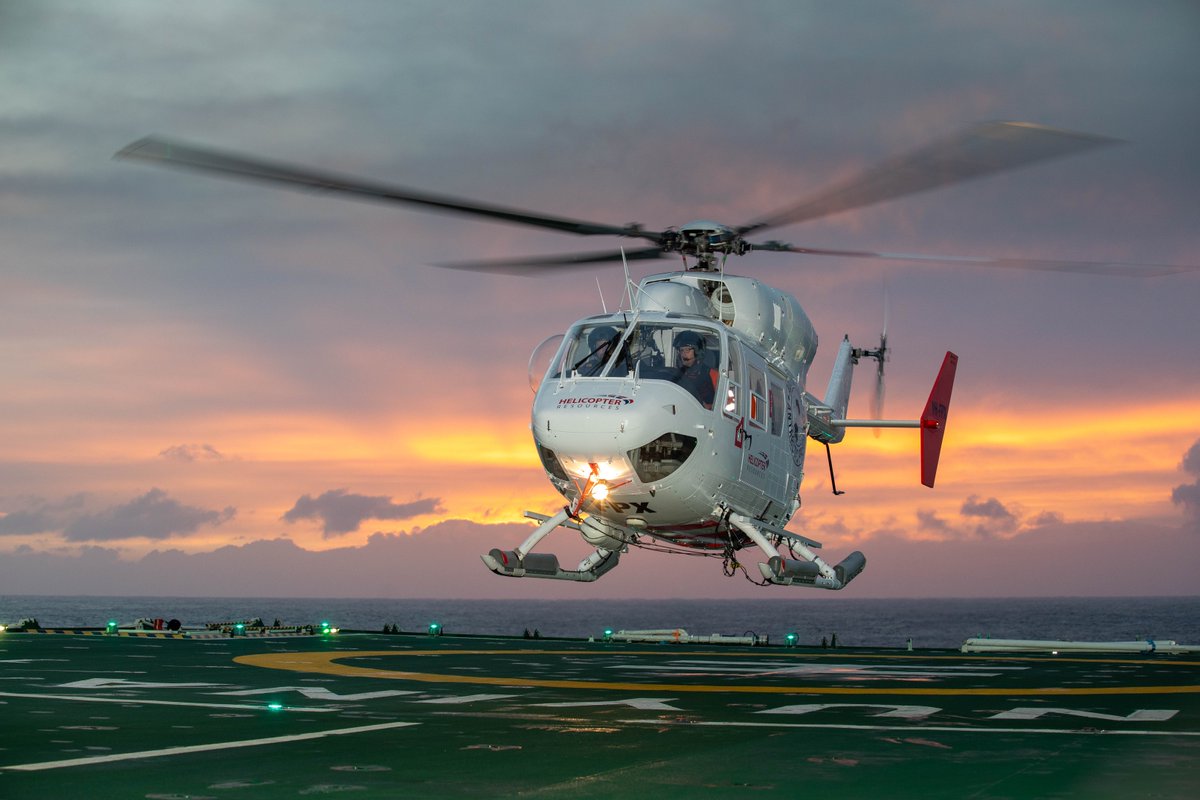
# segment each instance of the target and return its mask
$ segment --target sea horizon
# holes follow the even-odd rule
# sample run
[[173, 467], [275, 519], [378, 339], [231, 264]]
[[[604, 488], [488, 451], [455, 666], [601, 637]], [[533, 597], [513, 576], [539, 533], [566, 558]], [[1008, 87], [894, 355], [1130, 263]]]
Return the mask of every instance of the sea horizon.
[[184, 627], [197, 628], [211, 622], [255, 620], [305, 625], [327, 621], [343, 630], [380, 631], [386, 626], [410, 632], [424, 632], [434, 621], [448, 634], [522, 636], [526, 631], [546, 637], [583, 638], [603, 636], [603, 630], [682, 629], [692, 634], [755, 635], [779, 644], [788, 633], [796, 633], [801, 644], [815, 645], [836, 635], [845, 646], [902, 647], [910, 640], [918, 647], [956, 647], [969, 637], [1104, 641], [1171, 640], [1186, 644], [1200, 644], [1200, 596], [955, 598], [834, 598], [786, 597], [727, 600], [676, 598], [626, 598], [599, 600], [281, 597], [198, 597], [147, 595], [0, 595], [0, 624], [15, 624], [25, 618], [36, 618], [42, 627], [102, 627], [111, 619], [124, 627], [142, 619], [178, 619]]

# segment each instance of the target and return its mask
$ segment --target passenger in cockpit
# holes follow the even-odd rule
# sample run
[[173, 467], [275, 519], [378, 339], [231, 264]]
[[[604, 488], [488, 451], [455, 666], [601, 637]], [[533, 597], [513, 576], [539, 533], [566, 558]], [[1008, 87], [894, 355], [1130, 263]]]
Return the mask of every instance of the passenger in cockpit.
[[717, 370], [711, 369], [704, 362], [704, 341], [700, 334], [694, 331], [685, 331], [676, 335], [674, 342], [677, 357], [676, 362], [679, 372], [674, 380], [698, 399], [705, 408], [712, 408], [718, 376]]

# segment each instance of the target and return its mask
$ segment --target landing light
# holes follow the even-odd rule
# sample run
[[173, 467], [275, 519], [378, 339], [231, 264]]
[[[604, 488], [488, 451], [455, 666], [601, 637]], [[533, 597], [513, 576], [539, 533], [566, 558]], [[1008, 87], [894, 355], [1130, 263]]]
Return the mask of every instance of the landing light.
[[597, 501], [603, 501], [608, 497], [610, 489], [609, 485], [602, 480], [595, 483], [592, 488], [590, 493], [592, 498]]

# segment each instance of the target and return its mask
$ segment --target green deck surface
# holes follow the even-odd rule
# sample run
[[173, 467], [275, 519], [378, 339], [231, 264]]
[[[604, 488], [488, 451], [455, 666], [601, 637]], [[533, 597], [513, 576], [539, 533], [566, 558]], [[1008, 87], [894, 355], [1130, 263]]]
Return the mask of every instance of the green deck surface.
[[1200, 797], [1200, 660], [1179, 656], [967, 656], [951, 651], [836, 650], [623, 644], [578, 641], [367, 634], [266, 639], [240, 638], [210, 640], [6, 633], [0, 644], [0, 798], [271, 798], [346, 794], [353, 797], [720, 797], [827, 792], [842, 798]]

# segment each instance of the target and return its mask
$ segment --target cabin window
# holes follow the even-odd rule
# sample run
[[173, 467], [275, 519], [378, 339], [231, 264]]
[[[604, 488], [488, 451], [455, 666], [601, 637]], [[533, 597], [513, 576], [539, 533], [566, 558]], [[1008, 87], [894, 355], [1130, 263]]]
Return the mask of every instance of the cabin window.
[[752, 422], [761, 428], [765, 428], [767, 423], [767, 412], [766, 379], [763, 370], [751, 365], [748, 370], [749, 376], [750, 400], [750, 417]]
[[783, 427], [784, 407], [784, 395], [782, 383], [771, 379], [768, 400], [768, 411], [770, 423], [770, 431], [772, 435], [781, 435]]
[[738, 346], [735, 341], [729, 348], [726, 375], [725, 394], [723, 410], [726, 415], [735, 418], [739, 417], [741, 382], [741, 366]]

